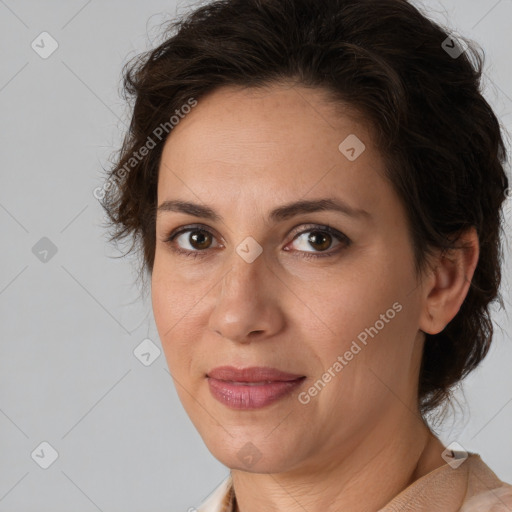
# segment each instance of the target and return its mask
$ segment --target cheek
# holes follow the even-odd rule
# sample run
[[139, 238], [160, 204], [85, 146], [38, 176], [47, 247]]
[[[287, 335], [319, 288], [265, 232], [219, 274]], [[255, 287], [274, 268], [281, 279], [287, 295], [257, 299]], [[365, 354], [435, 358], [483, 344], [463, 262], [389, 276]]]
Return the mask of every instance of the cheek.
[[164, 343], [167, 337], [166, 334], [172, 325], [176, 311], [175, 307], [176, 301], [174, 295], [171, 291], [173, 288], [169, 286], [166, 276], [160, 270], [160, 266], [156, 264], [155, 259], [155, 265], [153, 270], [151, 288], [152, 307], [155, 320], [161, 341]]
[[393, 379], [393, 369], [402, 364], [408, 364], [414, 344], [417, 326], [414, 322], [418, 314], [415, 295], [410, 292], [414, 289], [414, 275], [406, 266], [401, 266], [391, 258], [380, 257], [366, 262], [359, 267], [353, 266], [350, 273], [333, 277], [333, 281], [341, 284], [324, 288], [321, 294], [310, 295], [311, 310], [318, 312], [325, 335], [317, 337], [314, 350], [321, 360], [323, 368], [330, 368], [340, 356], [344, 357], [346, 366], [368, 367], [381, 369]]
[[[351, 267], [349, 272], [331, 276], [328, 284], [313, 294], [309, 292], [308, 302], [311, 308], [323, 321], [330, 331], [331, 335], [345, 341], [356, 337], [361, 332], [373, 325], [380, 319], [380, 315], [391, 309], [395, 302], [403, 302], [403, 297], [402, 289], [407, 288], [395, 280], [390, 272], [379, 271], [377, 264], [360, 266], [361, 271], [357, 268]], [[394, 316], [395, 310], [390, 310], [389, 316]]]
[[187, 297], [181, 284], [168, 272], [161, 271], [161, 267], [155, 258], [155, 263], [152, 276], [151, 293], [153, 313], [159, 336], [171, 373], [183, 367], [182, 360], [187, 357], [186, 350], [190, 345], [186, 339], [186, 324], [193, 308], [189, 303], [192, 299]]
[[171, 264], [166, 255], [157, 250], [153, 270], [151, 284], [152, 305], [156, 323], [163, 342], [174, 335], [174, 331], [180, 330], [182, 322], [186, 322], [188, 317], [194, 314], [194, 309], [205, 293], [201, 293], [203, 280], [192, 279], [190, 273]]
[[200, 364], [204, 355], [200, 349], [201, 340], [205, 337], [206, 324], [208, 317], [203, 313], [212, 300], [208, 293], [213, 285], [205, 274], [201, 279], [192, 272], [181, 270], [166, 260], [165, 253], [162, 258], [157, 254], [155, 258], [151, 283], [151, 292], [153, 313], [159, 336], [171, 373], [181, 381], [185, 381], [196, 375], [204, 367]]

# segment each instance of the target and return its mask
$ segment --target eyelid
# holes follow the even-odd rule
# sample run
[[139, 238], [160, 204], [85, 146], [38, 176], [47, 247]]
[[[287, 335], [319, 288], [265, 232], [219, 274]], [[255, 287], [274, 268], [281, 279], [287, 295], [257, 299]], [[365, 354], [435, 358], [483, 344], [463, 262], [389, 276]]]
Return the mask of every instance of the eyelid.
[[[299, 235], [303, 234], [310, 231], [323, 231], [327, 232], [332, 235], [340, 238], [344, 237], [348, 239], [343, 233], [332, 227], [328, 224], [302, 223], [291, 229], [291, 233], [294, 239]], [[297, 228], [301, 228], [300, 230]]]
[[181, 226], [172, 231], [167, 235], [165, 235], [164, 240], [165, 242], [169, 242], [173, 240], [179, 235], [184, 233], [184, 232], [196, 230], [202, 230], [207, 232], [215, 236], [215, 238], [218, 238], [215, 231], [208, 226], [201, 224], [191, 224], [189, 225]]

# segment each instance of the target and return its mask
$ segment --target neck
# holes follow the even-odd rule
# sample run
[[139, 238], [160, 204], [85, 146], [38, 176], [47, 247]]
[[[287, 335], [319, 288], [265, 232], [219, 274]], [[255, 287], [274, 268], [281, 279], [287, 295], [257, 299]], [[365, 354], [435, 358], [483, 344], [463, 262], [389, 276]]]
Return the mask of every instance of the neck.
[[330, 452], [328, 457], [324, 454], [300, 468], [284, 473], [255, 474], [239, 470], [231, 470], [237, 505], [237, 512], [256, 512], [262, 510], [273, 512], [284, 510], [292, 512], [340, 512], [365, 512], [382, 508], [398, 494], [419, 478], [445, 464], [441, 456], [444, 446], [416, 416], [406, 409], [402, 417], [388, 427], [380, 425], [367, 433], [366, 437], [348, 451], [341, 451], [334, 457]]

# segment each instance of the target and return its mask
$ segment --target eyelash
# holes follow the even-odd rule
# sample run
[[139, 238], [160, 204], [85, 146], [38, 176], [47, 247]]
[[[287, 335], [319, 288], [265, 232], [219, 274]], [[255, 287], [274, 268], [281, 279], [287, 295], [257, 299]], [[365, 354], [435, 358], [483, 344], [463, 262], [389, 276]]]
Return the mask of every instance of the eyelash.
[[[174, 243], [174, 239], [183, 233], [197, 231], [203, 231], [214, 237], [213, 233], [205, 227], [201, 225], [191, 225], [171, 234], [165, 238], [164, 242], [170, 245], [174, 252], [185, 256], [194, 258], [206, 256], [207, 249], [203, 250], [198, 250], [192, 251], [180, 248]], [[292, 242], [301, 235], [311, 232], [326, 233], [332, 236], [342, 243], [345, 248], [351, 245], [352, 241], [344, 234], [330, 227], [331, 226], [315, 226], [300, 232], [295, 235]], [[311, 259], [329, 257], [337, 255], [344, 248], [329, 252], [320, 252], [298, 251], [304, 259]]]

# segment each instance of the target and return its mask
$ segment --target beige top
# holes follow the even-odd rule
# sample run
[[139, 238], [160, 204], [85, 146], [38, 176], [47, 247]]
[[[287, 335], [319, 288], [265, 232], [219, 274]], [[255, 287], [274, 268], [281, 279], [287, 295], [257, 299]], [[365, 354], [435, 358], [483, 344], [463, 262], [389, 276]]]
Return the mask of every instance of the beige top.
[[[418, 479], [400, 493], [377, 512], [512, 512], [512, 486], [500, 480], [482, 460], [478, 454], [470, 453], [465, 461], [459, 466], [455, 468], [448, 464], [443, 465]], [[234, 512], [235, 497], [230, 474], [198, 508], [198, 512]]]

